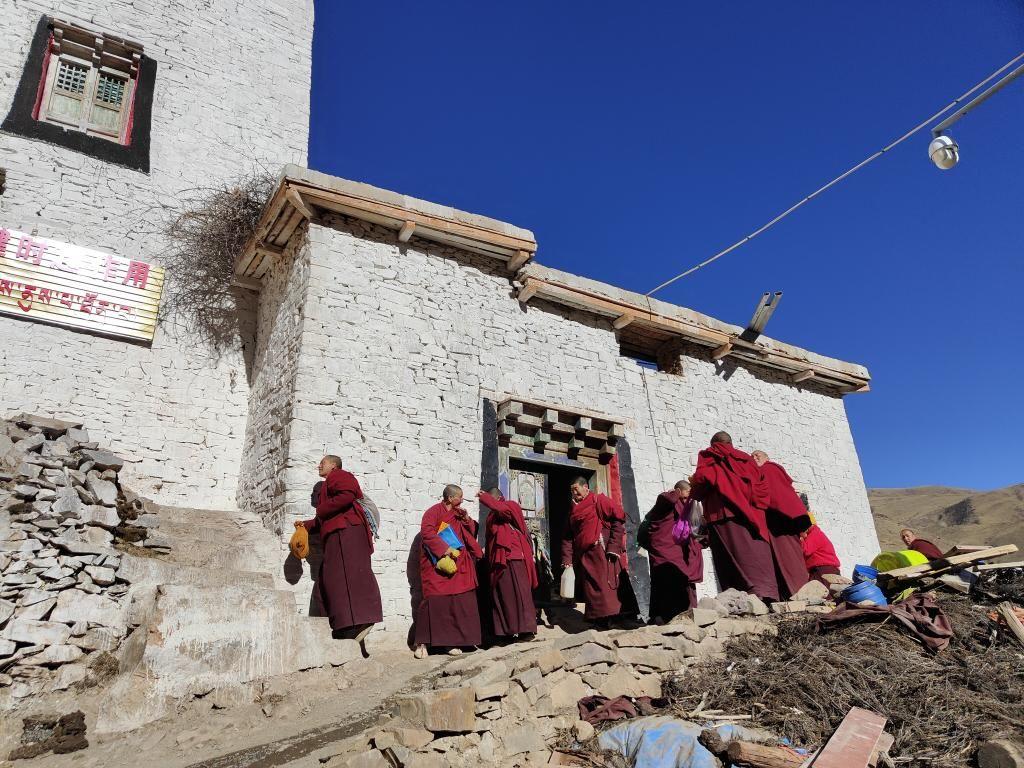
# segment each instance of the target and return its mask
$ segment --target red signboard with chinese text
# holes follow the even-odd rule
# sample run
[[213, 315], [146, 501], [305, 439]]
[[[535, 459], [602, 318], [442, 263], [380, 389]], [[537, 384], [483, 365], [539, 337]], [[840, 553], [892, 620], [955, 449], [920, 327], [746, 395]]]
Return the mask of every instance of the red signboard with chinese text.
[[105, 253], [0, 227], [0, 313], [88, 330], [107, 335], [149, 341], [153, 339], [164, 278], [164, 270], [149, 263]]

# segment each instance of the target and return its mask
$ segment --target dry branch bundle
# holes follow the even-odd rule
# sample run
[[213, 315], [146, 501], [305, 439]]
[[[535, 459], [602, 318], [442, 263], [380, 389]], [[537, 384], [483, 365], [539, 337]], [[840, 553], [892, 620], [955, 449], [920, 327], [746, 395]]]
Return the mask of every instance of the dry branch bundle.
[[183, 193], [180, 204], [172, 213], [163, 231], [167, 244], [159, 259], [165, 268], [171, 285], [165, 295], [161, 313], [165, 319], [172, 319], [190, 333], [198, 335], [217, 349], [236, 343], [241, 333], [241, 291], [233, 285], [235, 262], [254, 233], [264, 208], [277, 182], [270, 174], [260, 171], [240, 178]]
[[666, 681], [666, 692], [678, 712], [690, 711], [706, 695], [706, 707], [751, 714], [754, 724], [786, 737], [801, 746], [816, 747], [824, 743], [853, 705], [887, 716], [895, 742], [890, 754], [902, 765], [950, 767], [968, 765], [981, 741], [1003, 735], [1024, 736], [1024, 655], [1007, 639], [994, 637], [983, 606], [962, 595], [942, 596], [939, 603], [953, 624], [955, 636], [947, 649], [933, 656], [893, 623], [849, 624], [818, 634], [813, 618], [794, 617], [780, 624], [778, 637], [748, 636], [733, 641], [727, 648], [727, 660], [707, 660]]

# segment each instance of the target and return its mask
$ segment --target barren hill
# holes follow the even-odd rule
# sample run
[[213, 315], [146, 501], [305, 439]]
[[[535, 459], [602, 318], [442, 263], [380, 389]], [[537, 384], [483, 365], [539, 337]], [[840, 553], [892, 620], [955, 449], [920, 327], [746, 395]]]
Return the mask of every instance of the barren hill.
[[910, 527], [921, 536], [934, 542], [944, 550], [956, 544], [1015, 544], [1024, 552], [1024, 483], [992, 491], [984, 491], [936, 486], [896, 489], [869, 489], [869, 498], [882, 549], [901, 547], [899, 535], [900, 528]]

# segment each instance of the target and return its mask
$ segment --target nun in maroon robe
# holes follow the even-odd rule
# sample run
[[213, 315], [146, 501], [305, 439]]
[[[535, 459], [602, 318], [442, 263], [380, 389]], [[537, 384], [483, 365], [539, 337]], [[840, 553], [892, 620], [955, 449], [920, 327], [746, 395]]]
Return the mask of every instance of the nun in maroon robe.
[[[667, 622], [697, 604], [696, 584], [703, 580], [703, 557], [701, 545], [697, 538], [698, 515], [694, 515], [694, 507], [700, 505], [690, 498], [690, 484], [680, 480], [673, 489], [660, 494], [647, 516], [650, 546], [648, 550], [651, 578], [650, 618]], [[690, 522], [690, 534], [680, 543], [675, 542], [672, 531], [679, 520]]]
[[762, 480], [766, 486], [768, 494], [766, 517], [770, 541], [778, 570], [781, 599], [788, 599], [810, 580], [799, 534], [808, 528], [810, 521], [807, 509], [794, 489], [792, 479], [781, 465], [770, 460], [764, 451], [754, 451], [751, 455], [760, 470]]
[[[422, 551], [420, 557], [420, 570], [423, 598], [417, 611], [415, 622], [415, 642], [417, 646], [417, 656], [424, 657], [427, 647], [445, 647], [456, 649], [481, 645], [482, 633], [476, 590], [478, 585], [476, 563], [482, 556], [483, 552], [476, 538], [478, 525], [461, 506], [464, 494], [458, 486], [450, 485], [445, 487], [443, 500], [425, 511], [421, 524]], [[457, 567], [454, 574], [446, 575], [438, 570], [435, 561], [452, 554], [451, 547], [438, 534], [443, 523], [448, 525], [463, 545], [454, 558]]]
[[353, 503], [364, 496], [355, 476], [341, 467], [341, 458], [326, 455], [319, 465], [323, 481], [317, 484], [313, 500], [317, 515], [313, 519], [297, 522], [311, 532], [319, 533], [323, 554], [315, 589], [315, 600], [323, 615], [328, 616], [332, 630], [348, 634], [353, 630], [364, 636], [369, 627], [382, 621], [382, 606], [379, 587], [370, 562], [373, 549], [372, 534], [362, 511]]
[[586, 619], [601, 622], [624, 613], [636, 612], [636, 601], [627, 572], [625, 545], [625, 514], [621, 506], [607, 496], [590, 490], [585, 478], [578, 478], [570, 488], [575, 503], [569, 517], [569, 530], [562, 546], [562, 567], [574, 567], [578, 587], [584, 598]]
[[691, 479], [691, 495], [703, 504], [705, 523], [716, 574], [722, 589], [734, 588], [752, 593], [767, 601], [779, 601], [780, 592], [764, 509], [768, 502], [768, 494], [755, 462], [748, 454], [733, 447], [731, 437], [724, 431], [713, 436], [709, 448], [699, 452], [697, 468]]
[[828, 581], [823, 577], [827, 574], [840, 574], [840, 562], [832, 543], [824, 532], [816, 524], [812, 524], [810, 528], [800, 534], [805, 563], [811, 579], [816, 580], [828, 587]]
[[485, 552], [489, 575], [494, 633], [498, 636], [533, 634], [537, 632], [537, 617], [532, 593], [539, 583], [529, 534], [521, 506], [516, 502], [504, 499], [499, 490], [495, 489], [490, 493], [479, 491], [477, 495], [483, 505], [490, 509], [486, 522]]

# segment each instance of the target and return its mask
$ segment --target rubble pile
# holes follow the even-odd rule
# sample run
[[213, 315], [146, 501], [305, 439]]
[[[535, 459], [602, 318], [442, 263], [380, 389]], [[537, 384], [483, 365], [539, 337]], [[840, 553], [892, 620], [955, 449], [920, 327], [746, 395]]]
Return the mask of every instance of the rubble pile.
[[430, 689], [400, 697], [394, 711], [373, 728], [344, 744], [344, 751], [330, 757], [327, 766], [430, 768], [488, 765], [512, 767], [550, 764], [552, 745], [568, 738], [580, 744], [595, 736], [593, 726], [579, 719], [578, 701], [588, 695], [660, 698], [662, 675], [678, 671], [705, 659], [724, 658], [724, 642], [740, 635], [774, 634], [775, 621], [761, 604], [757, 615], [723, 615], [724, 602], [716, 609], [697, 607], [666, 625], [608, 632], [590, 630], [553, 639], [490, 649], [470, 654], [449, 664]]
[[116, 649], [127, 630], [124, 604], [129, 585], [118, 573], [121, 556], [114, 543], [134, 542], [131, 546], [161, 548], [155, 515], [144, 513], [143, 502], [121, 486], [118, 475], [124, 460], [98, 446], [79, 423], [23, 414], [0, 422], [0, 676], [0, 690], [7, 688], [10, 702], [38, 693], [61, 690], [108, 673], [109, 651]]

